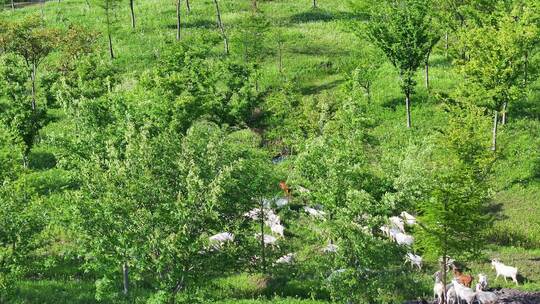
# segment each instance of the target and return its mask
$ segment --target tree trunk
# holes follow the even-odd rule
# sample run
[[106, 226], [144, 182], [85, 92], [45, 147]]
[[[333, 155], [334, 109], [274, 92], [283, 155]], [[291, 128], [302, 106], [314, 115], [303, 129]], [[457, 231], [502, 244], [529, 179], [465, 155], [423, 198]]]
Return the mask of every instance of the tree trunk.
[[176, 11], [177, 23], [176, 40], [180, 40], [181, 38], [181, 0], [177, 0], [176, 5]]
[[107, 31], [109, 46], [109, 48], [110, 58], [113, 59], [115, 58], [113, 49], [111, 32], [110, 21], [110, 13], [109, 0], [106, 0], [106, 8], [105, 6], [106, 13]]
[[36, 69], [37, 71], [36, 63], [32, 63], [31, 80], [31, 99], [32, 97], [31, 103], [31, 107], [33, 111], [36, 111]]
[[44, 20], [44, 0], [39, 1], [41, 2], [40, 6], [41, 10], [41, 19]]
[[11, 6], [12, 10], [15, 10], [14, 0], [11, 0]]
[[528, 82], [528, 53], [529, 52], [525, 51], [524, 60], [524, 85], [526, 86]]
[[123, 275], [123, 291], [124, 295], [128, 295], [129, 289], [129, 267], [127, 264], [127, 262], [124, 262], [122, 269]]
[[214, 2], [216, 10], [217, 19], [218, 27], [219, 27], [224, 41], [224, 47], [226, 56], [227, 55], [229, 54], [229, 49], [228, 40], [226, 35], [225, 32], [221, 18], [221, 15], [218, 2], [217, 0], [214, 0]]
[[253, 13], [257, 12], [258, 11], [257, 0], [252, 0], [252, 7]]
[[265, 274], [266, 272], [266, 254], [265, 250], [264, 233], [264, 203], [262, 199], [260, 201], [260, 223], [261, 243], [261, 247], [262, 267], [262, 273]]
[[429, 93], [429, 57], [431, 54], [431, 50], [429, 50], [426, 56], [425, 69], [426, 87], [426, 89]]
[[505, 102], [503, 103], [502, 114], [502, 119], [501, 121], [502, 125], [505, 125], [507, 120], [507, 102]]
[[134, 4], [134, 0], [130, 0], [129, 3], [130, 7], [131, 19], [131, 23], [133, 30], [135, 27], [135, 21]]
[[313, 0], [313, 8], [317, 8], [317, 4], [316, 0]]
[[497, 147], [497, 136], [498, 118], [498, 111], [496, 110], [494, 110], [494, 115], [492, 133], [492, 145], [491, 150], [495, 152]]
[[406, 92], [406, 106], [407, 124], [407, 128], [411, 128], [411, 119], [410, 102], [410, 93], [408, 92]]
[[448, 58], [448, 45], [449, 47], [448, 40], [448, 30], [446, 30], [445, 33], [445, 56], [447, 60]]
[[186, 0], [186, 4], [187, 12], [190, 13], [191, 11], [190, 4], [189, 0]]
[[283, 72], [283, 68], [282, 51], [282, 44], [280, 41], [278, 44], [278, 63], [279, 73], [282, 74]]
[[368, 104], [369, 103], [371, 103], [371, 84], [369, 83], [367, 83], [366, 88], [365, 86], [367, 97]]

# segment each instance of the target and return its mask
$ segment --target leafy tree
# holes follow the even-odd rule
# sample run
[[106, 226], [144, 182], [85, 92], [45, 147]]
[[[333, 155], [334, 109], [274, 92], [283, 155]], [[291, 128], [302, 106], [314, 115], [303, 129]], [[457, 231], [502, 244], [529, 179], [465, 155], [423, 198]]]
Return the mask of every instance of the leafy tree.
[[[350, 301], [365, 303], [399, 301], [403, 295], [396, 291], [407, 290], [402, 284], [406, 284], [408, 274], [404, 271], [402, 259], [403, 251], [399, 247], [375, 234], [385, 217], [393, 207], [380, 199], [386, 190], [385, 182], [376, 177], [365, 152], [370, 143], [369, 128], [372, 123], [356, 102], [345, 102], [324, 127], [322, 135], [310, 139], [303, 150], [294, 161], [294, 174], [291, 178], [291, 183], [301, 185], [311, 191], [301, 195], [312, 206], [318, 205], [325, 214], [324, 219], [317, 220], [308, 228], [318, 235], [312, 239], [319, 243], [305, 246], [305, 250], [310, 251], [309, 260], [317, 260], [317, 272], [335, 300], [342, 302]], [[324, 245], [323, 240], [338, 246], [336, 252], [324, 254], [321, 250]], [[313, 255], [318, 251], [320, 256]]]
[[241, 47], [243, 61], [249, 63], [253, 68], [256, 74], [255, 76], [256, 80], [256, 88], [258, 91], [258, 83], [257, 78], [261, 64], [268, 50], [267, 44], [269, 28], [270, 24], [265, 15], [260, 12], [251, 14], [244, 18], [240, 24], [239, 29], [234, 38]]
[[428, 167], [426, 171], [429, 175], [429, 195], [417, 205], [419, 215], [418, 220], [420, 228], [415, 230], [417, 242], [415, 246], [423, 252], [426, 258], [435, 261], [440, 257], [444, 259], [441, 265], [442, 278], [446, 281], [446, 260], [448, 256], [458, 259], [477, 259], [486, 243], [486, 232], [493, 222], [488, 210], [490, 203], [489, 179], [494, 157], [488, 150], [489, 140], [481, 128], [487, 123], [482, 109], [471, 105], [458, 104], [457, 106], [448, 106], [449, 119], [447, 124], [440, 134], [435, 137], [431, 157], [427, 159], [418, 160], [421, 167]]
[[28, 165], [28, 155], [34, 144], [35, 138], [46, 121], [45, 109], [41, 108], [37, 109], [32, 109], [31, 104], [28, 99], [26, 87], [27, 81], [27, 70], [23, 60], [14, 55], [5, 55], [0, 57], [0, 106], [0, 122], [10, 130], [10, 134], [13, 134], [17, 138], [16, 140], [22, 142], [24, 145], [22, 160], [24, 166]]
[[496, 151], [497, 143], [497, 132], [499, 120], [498, 115], [502, 111], [502, 124], [506, 124], [508, 104], [520, 99], [524, 94], [524, 80], [527, 61], [525, 54], [530, 53], [533, 49], [535, 40], [538, 36], [538, 28], [534, 18], [534, 7], [522, 7], [517, 6], [509, 13], [498, 11], [495, 24], [489, 24], [479, 27], [472, 28], [462, 34], [462, 42], [467, 51], [468, 58], [459, 62], [461, 69], [467, 80], [461, 91], [462, 96], [489, 108], [494, 112], [492, 135], [492, 150]]
[[32, 110], [36, 111], [36, 86], [37, 70], [39, 66], [47, 56], [57, 48], [59, 33], [53, 29], [43, 27], [40, 18], [36, 16], [29, 16], [21, 21], [10, 22], [4, 25], [7, 26], [1, 34], [0, 41], [2, 44], [2, 48], [19, 56], [23, 59], [28, 71], [31, 82], [31, 104]]
[[432, 27], [431, 2], [427, 0], [401, 0], [399, 1], [384, 1], [379, 5], [372, 8], [370, 19], [367, 24], [367, 34], [369, 39], [384, 52], [386, 56], [398, 71], [401, 81], [401, 87], [402, 91], [405, 95], [405, 100], [407, 116], [407, 127], [411, 128], [410, 97], [414, 92], [415, 84], [414, 75], [416, 71], [424, 61], [431, 47], [432, 41]]
[[29, 271], [35, 254], [35, 249], [39, 247], [38, 237], [45, 227], [46, 223], [46, 212], [43, 207], [43, 197], [37, 193], [36, 188], [44, 188], [44, 182], [32, 181], [32, 177], [22, 165], [24, 146], [10, 131], [0, 124], [0, 301], [10, 302], [7, 298], [12, 292], [14, 282]]
[[[259, 101], [259, 95], [255, 90], [254, 73], [248, 66], [228, 61], [215, 61], [208, 58], [209, 49], [205, 46], [201, 48], [190, 47], [187, 41], [165, 51], [159, 66], [145, 75], [141, 79], [142, 89], [153, 92], [153, 98], [159, 98], [160, 102], [152, 106], [158, 108], [162, 115], [157, 120], [167, 120], [166, 124], [181, 132], [187, 130], [193, 121], [203, 118], [220, 124], [224, 123], [240, 126], [244, 125], [250, 120], [252, 111]], [[163, 108], [163, 99], [165, 99], [167, 107]]]
[[213, 0], [215, 7], [216, 12], [217, 24], [220, 30], [221, 35], [224, 42], [224, 46], [225, 54], [228, 55], [229, 53], [229, 43], [222, 20], [221, 13], [219, 5], [218, 0]]
[[120, 0], [100, 0], [99, 5], [103, 10], [105, 17], [105, 22], [107, 30], [108, 46], [109, 54], [111, 59], [115, 59], [115, 55], [113, 47], [112, 36], [115, 20], [115, 16], [116, 16], [115, 12], [118, 6]]
[[352, 91], [358, 87], [362, 89], [367, 97], [368, 102], [370, 102], [372, 97], [372, 86], [379, 72], [379, 70], [382, 65], [382, 55], [376, 49], [365, 47], [360, 52], [357, 58], [358, 62], [351, 74], [351, 87]]

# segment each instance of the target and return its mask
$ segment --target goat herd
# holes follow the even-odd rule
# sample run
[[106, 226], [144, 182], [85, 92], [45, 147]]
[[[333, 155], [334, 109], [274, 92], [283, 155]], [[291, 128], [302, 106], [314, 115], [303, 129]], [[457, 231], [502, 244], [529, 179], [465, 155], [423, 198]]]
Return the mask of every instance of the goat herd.
[[[473, 277], [469, 275], [464, 275], [459, 268], [453, 266], [453, 271], [454, 277], [451, 282], [451, 283], [444, 286], [441, 273], [439, 271], [435, 273], [435, 283], [433, 288], [434, 296], [437, 300], [437, 304], [441, 304], [445, 297], [448, 304], [460, 304], [464, 302], [471, 304], [476, 301], [481, 304], [493, 304], [497, 303], [498, 298], [495, 293], [487, 291], [488, 287], [488, 279], [487, 275], [480, 273], [478, 276], [478, 282], [474, 290], [471, 288]], [[518, 272], [517, 268], [505, 265], [496, 259], [492, 259], [491, 263], [496, 272], [496, 279], [502, 275], [506, 282], [509, 277], [518, 285], [517, 276]]]
[[[471, 288], [473, 277], [462, 273], [461, 269], [455, 265], [455, 261], [448, 258], [446, 263], [447, 270], [451, 265], [453, 269], [454, 279], [444, 287], [441, 271], [435, 272], [435, 283], [433, 288], [434, 296], [439, 304], [445, 299], [447, 304], [460, 304], [463, 302], [470, 304], [477, 300], [480, 304], [493, 304], [497, 303], [497, 294], [487, 291], [488, 285], [488, 277], [484, 274], [479, 274], [475, 290]], [[399, 216], [393, 216], [388, 219], [389, 224], [379, 227], [383, 234], [390, 238], [400, 245], [411, 247], [414, 241], [414, 237], [405, 233], [405, 226], [411, 226], [416, 225], [416, 218], [410, 214], [404, 211]], [[501, 275], [505, 281], [509, 278], [518, 285], [517, 277], [518, 273], [517, 268], [505, 265], [495, 258], [491, 262], [492, 267], [496, 272], [496, 280]], [[413, 253], [409, 252], [406, 255], [406, 261], [410, 262], [413, 267], [422, 268], [422, 257]]]
[[[453, 259], [448, 258], [446, 262], [446, 269], [452, 267], [454, 278], [450, 284], [444, 285], [441, 272], [435, 273], [435, 283], [433, 289], [435, 299], [440, 304], [446, 299], [447, 304], [460, 304], [464, 302], [471, 304], [476, 300], [481, 304], [495, 304], [497, 300], [497, 294], [487, 291], [488, 285], [488, 277], [484, 274], [479, 274], [475, 290], [471, 288], [473, 277], [462, 273], [461, 269], [457, 267]], [[252, 220], [260, 220], [261, 217], [274, 235], [257, 233], [255, 237], [262, 240], [265, 245], [277, 246], [278, 238], [284, 238], [284, 228], [279, 217], [270, 206], [274, 203], [277, 209], [289, 204], [290, 191], [283, 181], [280, 185], [287, 197], [274, 200], [263, 200], [263, 208], [255, 208], [243, 215]], [[417, 225], [417, 219], [412, 215], [404, 211], [400, 215], [388, 218], [388, 224], [384, 225], [379, 228], [385, 236], [401, 245], [411, 248], [414, 242], [414, 237], [406, 233], [405, 227]], [[517, 268], [505, 265], [494, 258], [491, 263], [496, 272], [496, 280], [500, 275], [505, 279], [510, 278], [517, 284]], [[234, 242], [234, 235], [228, 232], [221, 232], [209, 238], [212, 250], [219, 250], [224, 243]], [[422, 257], [408, 251], [405, 257], [406, 262], [410, 263], [412, 267], [417, 267], [422, 270]], [[303, 210], [313, 218], [324, 219], [326, 213], [318, 208], [305, 206]], [[295, 253], [289, 253], [276, 260], [275, 264], [289, 264], [293, 262], [295, 257]], [[326, 253], [336, 252], [339, 247], [331, 242], [322, 251]], [[299, 192], [310, 192], [306, 188], [300, 187]], [[366, 227], [359, 227], [368, 234], [370, 229]]]

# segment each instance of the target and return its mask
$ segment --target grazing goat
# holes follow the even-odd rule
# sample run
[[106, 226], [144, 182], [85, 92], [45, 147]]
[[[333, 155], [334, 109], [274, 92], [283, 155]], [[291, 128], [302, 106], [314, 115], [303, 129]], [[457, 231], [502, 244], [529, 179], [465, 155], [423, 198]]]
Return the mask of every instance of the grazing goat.
[[308, 214], [314, 217], [318, 218], [322, 218], [327, 214], [323, 211], [321, 211], [311, 207], [305, 206], [304, 209]]
[[399, 231], [404, 233], [405, 231], [404, 227], [404, 223], [402, 219], [398, 217], [394, 216], [393, 216], [389, 218], [391, 225], [398, 229], [399, 229]]
[[447, 304], [458, 304], [457, 301], [457, 295], [454, 287], [453, 284], [450, 284], [449, 288], [447, 285], [447, 292], [446, 294]]
[[276, 260], [275, 264], [289, 264], [293, 263], [295, 255], [294, 253], [290, 253], [283, 256]]
[[410, 214], [404, 211], [400, 213], [401, 218], [403, 218], [404, 219], [406, 224], [410, 226], [412, 226], [416, 224], [416, 218]]
[[[272, 245], [272, 246], [276, 245], [277, 239], [277, 238], [271, 235], [264, 234], [263, 239], [264, 244], [267, 245]], [[262, 234], [258, 233], [256, 234], [256, 238], [260, 238]]]
[[461, 284], [455, 279], [453, 279], [452, 282], [455, 289], [457, 295], [458, 303], [460, 303], [462, 299], [463, 300], [468, 304], [473, 304], [474, 300], [475, 300], [476, 296], [475, 292], [472, 289], [465, 286]]
[[442, 282], [440, 277], [441, 275], [439, 271], [437, 272], [436, 272], [434, 276], [435, 278], [435, 283], [433, 289], [434, 296], [437, 300], [437, 302], [438, 304], [442, 304], [444, 300], [445, 290], [444, 284]]
[[406, 262], [409, 261], [412, 267], [417, 266], [420, 271], [422, 268], [422, 257], [409, 252], [406, 255]]
[[479, 274], [478, 275], [478, 282], [476, 286], [476, 291], [483, 291], [487, 289], [488, 287], [488, 279], [486, 275], [481, 273]]
[[493, 259], [491, 263], [493, 268], [496, 270], [496, 281], [500, 275], [502, 275], [506, 283], [508, 277], [512, 278], [512, 279], [518, 286], [517, 273], [518, 275], [518, 270], [517, 268], [505, 265], [498, 260], [497, 259]]
[[280, 181], [279, 183], [279, 187], [281, 188], [284, 193], [285, 196], [289, 197], [291, 193], [291, 192], [288, 186], [285, 181]]
[[332, 243], [330, 243], [325, 247], [323, 248], [323, 252], [328, 253], [333, 253], [337, 252], [338, 248], [338, 246]]
[[453, 271], [454, 277], [458, 282], [468, 288], [470, 288], [472, 284], [473, 278], [472, 276], [467, 274], [467, 275], [462, 273], [461, 269], [457, 267], [454, 265]]
[[227, 242], [233, 242], [234, 240], [234, 236], [232, 233], [226, 232], [222, 232], [209, 237], [209, 240], [212, 245], [213, 248], [217, 250], [217, 249], [221, 248], [222, 245]]
[[412, 245], [414, 242], [414, 237], [410, 235], [408, 235], [404, 233], [398, 232], [399, 233], [395, 233], [394, 238], [396, 242], [400, 245], [412, 246]]
[[289, 200], [286, 196], [285, 198], [281, 198], [275, 201], [276, 206], [279, 208], [286, 206], [289, 202]]
[[272, 232], [277, 234], [282, 237], [284, 237], [284, 226], [283, 226], [280, 224], [273, 224], [275, 225], [271, 225], [270, 228]]
[[476, 297], [477, 301], [481, 304], [496, 304], [498, 299], [497, 295], [495, 293], [491, 292], [481, 291], [477, 291], [476, 293]]

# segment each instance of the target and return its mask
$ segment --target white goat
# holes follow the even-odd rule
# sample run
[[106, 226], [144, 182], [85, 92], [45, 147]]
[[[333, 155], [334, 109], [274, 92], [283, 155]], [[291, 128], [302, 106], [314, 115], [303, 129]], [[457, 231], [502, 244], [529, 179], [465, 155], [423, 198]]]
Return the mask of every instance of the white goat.
[[403, 233], [399, 232], [394, 235], [394, 237], [395, 241], [400, 245], [412, 246], [412, 245], [414, 242], [414, 237], [410, 235]]
[[333, 253], [337, 252], [337, 251], [339, 247], [336, 245], [332, 243], [330, 243], [325, 247], [323, 248], [323, 252], [328, 253]]
[[290, 253], [283, 256], [276, 260], [275, 264], [290, 264], [294, 262], [295, 255], [294, 253]]
[[496, 281], [500, 275], [502, 275], [506, 283], [508, 277], [512, 278], [512, 279], [518, 286], [517, 273], [518, 275], [518, 270], [517, 268], [505, 265], [498, 260], [494, 258], [491, 262], [492, 266], [496, 271]]
[[422, 257], [409, 252], [406, 255], [406, 262], [409, 261], [412, 267], [417, 266], [420, 271], [422, 268]]
[[282, 237], [284, 237], [284, 226], [283, 226], [280, 224], [273, 224], [275, 225], [271, 225], [270, 228], [272, 232], [277, 234]]
[[[277, 239], [277, 238], [271, 235], [264, 234], [263, 239], [264, 244], [267, 245], [276, 245]], [[256, 235], [257, 238], [260, 238], [262, 234], [258, 233]]]
[[488, 287], [488, 280], [487, 275], [481, 273], [479, 274], [478, 275], [478, 282], [476, 286], [476, 291], [483, 291], [487, 289]]
[[278, 208], [279, 208], [283, 207], [289, 203], [289, 199], [287, 198], [281, 198], [277, 200], [276, 201], [275, 203]]
[[393, 216], [389, 218], [391, 225], [398, 229], [399, 229], [399, 231], [404, 233], [405, 231], [404, 227], [404, 223], [402, 219], [396, 216]]
[[447, 304], [457, 304], [457, 295], [455, 289], [453, 285], [450, 285], [450, 286], [447, 290], [446, 294]]
[[234, 240], [234, 236], [232, 233], [226, 232], [222, 232], [209, 237], [209, 240], [212, 245], [213, 249], [219, 249], [224, 243], [229, 242], [233, 242]]
[[438, 304], [442, 304], [443, 302], [445, 290], [444, 285], [441, 280], [440, 276], [440, 272], [436, 272], [435, 275], [435, 283], [433, 289], [434, 296], [437, 300], [437, 302]]
[[314, 217], [318, 218], [322, 218], [327, 214], [323, 211], [321, 211], [311, 207], [305, 206], [304, 209], [308, 214]]
[[468, 304], [473, 304], [474, 301], [476, 296], [475, 292], [470, 288], [466, 287], [458, 282], [456, 279], [453, 279], [452, 282], [455, 289], [457, 295], [458, 303], [461, 303], [461, 300], [463, 300]]
[[481, 291], [477, 291], [476, 293], [476, 297], [477, 301], [481, 304], [496, 304], [498, 299], [497, 295], [495, 293], [491, 292]]
[[249, 218], [253, 220], [257, 220], [259, 215], [260, 209], [256, 208], [244, 213], [244, 216]]
[[416, 224], [416, 218], [412, 215], [404, 211], [400, 213], [401, 218], [403, 218], [404, 219], [406, 224], [410, 226], [412, 226]]

